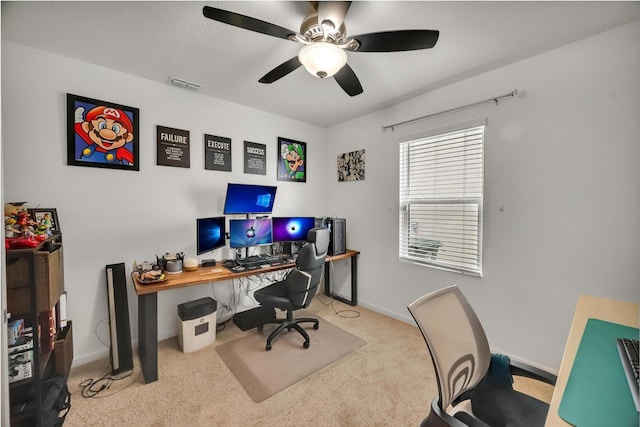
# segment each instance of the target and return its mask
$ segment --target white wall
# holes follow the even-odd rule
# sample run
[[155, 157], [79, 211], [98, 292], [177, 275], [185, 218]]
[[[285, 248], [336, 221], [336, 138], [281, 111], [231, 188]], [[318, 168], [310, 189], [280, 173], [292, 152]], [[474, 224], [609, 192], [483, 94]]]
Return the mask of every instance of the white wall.
[[[227, 182], [279, 185], [273, 215], [323, 215], [325, 206], [323, 169], [324, 129], [154, 82], [2, 41], [3, 166], [6, 201], [23, 201], [57, 209], [63, 235], [64, 249], [65, 284], [69, 297], [69, 317], [74, 320], [74, 363], [79, 364], [106, 355], [107, 348], [98, 340], [108, 341], [106, 285], [104, 268], [106, 264], [125, 262], [129, 273], [134, 261], [153, 260], [156, 254], [181, 251], [195, 256], [195, 218], [221, 215]], [[66, 92], [140, 108], [140, 172], [71, 166], [66, 166]], [[191, 138], [191, 167], [187, 169], [156, 165], [156, 125], [189, 130]], [[275, 176], [278, 136], [308, 142], [308, 178], [306, 183], [277, 182]], [[213, 296], [213, 286], [198, 286], [159, 294], [159, 335], [161, 339], [177, 335], [176, 304], [203, 296]], [[204, 170], [204, 133], [232, 138], [232, 172]], [[243, 174], [243, 140], [267, 144], [267, 176]], [[137, 299], [127, 276], [132, 338], [137, 342]], [[231, 300], [230, 282], [215, 285], [216, 296], [227, 303]], [[213, 255], [219, 259], [232, 257], [228, 250], [219, 249]]]
[[[2, 42], [2, 91], [5, 200], [26, 200], [57, 209], [64, 235], [66, 284], [70, 300], [70, 315], [76, 322], [75, 342], [76, 364], [106, 353], [95, 332], [106, 340], [106, 302], [104, 264], [146, 259], [165, 251], [194, 252], [195, 217], [221, 213], [224, 184], [229, 181], [275, 183], [273, 168], [266, 177], [243, 174], [240, 153], [243, 139], [268, 144], [268, 159], [273, 159], [277, 135], [309, 142], [310, 148], [309, 180], [306, 185], [280, 183], [275, 214], [323, 214], [347, 218], [347, 247], [360, 250], [359, 301], [362, 305], [409, 322], [406, 305], [424, 293], [452, 283], [459, 284], [477, 310], [494, 347], [554, 371], [558, 369], [577, 296], [584, 293], [638, 302], [640, 243], [640, 150], [639, 23], [635, 23], [428, 93], [326, 130], [82, 63]], [[398, 195], [398, 141], [417, 132], [487, 116], [483, 278], [468, 277], [397, 261]], [[66, 166], [65, 96], [69, 92], [141, 108], [141, 169], [140, 173]], [[193, 152], [190, 170], [155, 166], [155, 128], [157, 124], [191, 130]], [[233, 138], [234, 160], [232, 173], [204, 171], [200, 143], [204, 132]], [[175, 307], [179, 302], [213, 293], [209, 286], [159, 294], [159, 338], [176, 333]], [[381, 126], [499, 95], [517, 88], [524, 95], [500, 104], [456, 113], [383, 132]], [[365, 148], [367, 157], [365, 181], [337, 183], [337, 174], [319, 172], [335, 170], [337, 154]], [[335, 263], [335, 274], [340, 292], [348, 294], [348, 263]], [[137, 339], [135, 296], [130, 288], [129, 298], [133, 337]]]
[[[399, 319], [411, 321], [406, 305], [422, 294], [452, 284], [459, 284], [482, 320], [493, 347], [552, 370], [558, 370], [577, 297], [583, 293], [635, 302], [639, 301], [640, 261], [640, 82], [640, 26], [638, 22], [454, 84], [329, 129], [327, 161], [334, 162], [338, 154], [360, 149], [366, 149], [366, 180], [339, 184], [335, 176], [326, 177], [329, 204], [338, 215], [347, 218], [348, 247], [361, 249], [359, 276], [359, 303]], [[487, 118], [485, 164], [484, 247], [484, 274], [481, 279], [398, 262], [398, 141], [420, 132], [479, 118]], [[380, 127], [504, 94], [518, 88], [522, 96], [499, 103], [453, 113], [385, 131]]]

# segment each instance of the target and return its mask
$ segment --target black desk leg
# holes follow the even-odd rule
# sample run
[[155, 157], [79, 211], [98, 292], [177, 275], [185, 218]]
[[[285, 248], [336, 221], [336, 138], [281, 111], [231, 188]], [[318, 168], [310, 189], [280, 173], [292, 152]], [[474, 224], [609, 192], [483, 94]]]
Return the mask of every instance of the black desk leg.
[[351, 257], [351, 300], [350, 305], [355, 306], [357, 305], [357, 281], [358, 283], [357, 274], [357, 262], [358, 256], [357, 254]]
[[147, 384], [158, 380], [158, 349], [157, 312], [157, 293], [138, 295], [138, 348], [141, 366], [144, 380]]
[[324, 265], [324, 294], [327, 296], [332, 297], [331, 290], [331, 285], [332, 287], [330, 273], [331, 271], [330, 266], [330, 262], [326, 261]]
[[330, 262], [325, 262], [325, 268], [324, 272], [325, 280], [325, 295], [342, 302], [354, 306], [358, 305], [357, 304], [357, 254], [351, 257], [351, 300], [346, 299], [338, 295], [334, 295], [332, 291], [332, 286], [330, 270]]

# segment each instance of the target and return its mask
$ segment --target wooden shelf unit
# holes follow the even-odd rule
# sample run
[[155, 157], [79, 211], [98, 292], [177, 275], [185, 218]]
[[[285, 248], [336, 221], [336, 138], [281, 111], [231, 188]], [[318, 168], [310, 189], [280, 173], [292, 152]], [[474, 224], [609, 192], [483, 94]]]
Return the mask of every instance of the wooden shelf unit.
[[64, 291], [62, 237], [58, 233], [33, 249], [10, 249], [6, 251], [7, 308], [11, 321], [23, 319], [25, 328], [31, 328], [32, 338], [32, 348], [25, 351], [31, 353], [31, 377], [18, 380], [9, 384], [11, 426], [43, 426], [48, 424], [43, 413], [45, 403], [51, 401], [56, 389], [50, 385], [62, 375], [65, 385], [68, 376], [72, 357], [72, 345], [64, 345], [65, 340], [72, 344], [72, 325], [69, 321], [64, 329], [60, 323], [59, 301]]

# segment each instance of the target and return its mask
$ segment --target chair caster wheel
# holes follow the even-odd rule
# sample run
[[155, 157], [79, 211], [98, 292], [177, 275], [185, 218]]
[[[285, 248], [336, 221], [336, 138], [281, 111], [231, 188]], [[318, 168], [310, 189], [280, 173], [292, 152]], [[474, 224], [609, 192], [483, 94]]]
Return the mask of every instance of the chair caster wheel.
[[266, 351], [270, 351], [272, 348], [273, 347], [269, 344], [267, 344], [265, 348], [266, 348]]
[[313, 328], [314, 330], [318, 330], [319, 328], [319, 324], [314, 324]]
[[257, 327], [257, 330], [260, 332], [262, 332], [264, 328], [264, 325], [261, 325]]
[[310, 343], [306, 341], [303, 343], [303, 347], [306, 349], [308, 349], [310, 345]]

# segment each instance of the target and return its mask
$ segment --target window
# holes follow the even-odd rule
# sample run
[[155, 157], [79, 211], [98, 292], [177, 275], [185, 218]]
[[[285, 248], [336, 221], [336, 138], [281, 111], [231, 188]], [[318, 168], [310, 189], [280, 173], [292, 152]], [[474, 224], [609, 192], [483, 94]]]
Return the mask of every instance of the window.
[[400, 188], [399, 255], [401, 259], [457, 272], [482, 276], [482, 238], [484, 125], [436, 134], [400, 143]]

